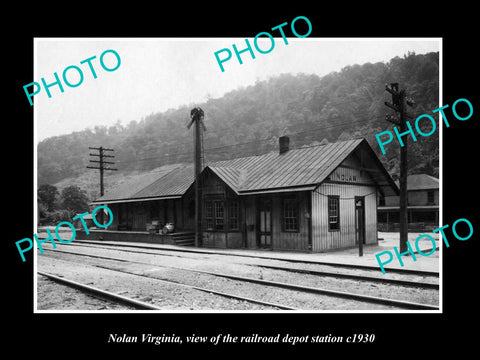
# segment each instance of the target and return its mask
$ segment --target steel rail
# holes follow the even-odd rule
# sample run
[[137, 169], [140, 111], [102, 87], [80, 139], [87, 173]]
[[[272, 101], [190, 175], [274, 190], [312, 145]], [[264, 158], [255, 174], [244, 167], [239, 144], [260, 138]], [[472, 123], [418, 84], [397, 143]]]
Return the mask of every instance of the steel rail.
[[[106, 243], [103, 241], [81, 240], [74, 240], [78, 243], [95, 244], [104, 246], [121, 247], [141, 248], [141, 249], [162, 251], [179, 252], [194, 253], [212, 255], [221, 255], [242, 257], [281, 261], [295, 263], [299, 263], [328, 266], [369, 270], [380, 272], [380, 268], [376, 266], [357, 264], [336, 263], [311, 260], [305, 260], [286, 258], [280, 258], [268, 256], [264, 256], [249, 254], [230, 253], [196, 249], [184, 249], [160, 248], [155, 246], [141, 245], [143, 246], [128, 244], [123, 244], [119, 242], [118, 244]], [[439, 277], [439, 273], [431, 271], [409, 269], [385, 268], [386, 272], [404, 274], [426, 276]]]
[[290, 268], [282, 267], [278, 266], [264, 265], [257, 265], [245, 264], [251, 266], [255, 266], [269, 269], [300, 273], [318, 276], [322, 276], [342, 278], [356, 280], [375, 282], [406, 286], [413, 287], [417, 287], [427, 289], [432, 289], [439, 290], [439, 284], [418, 282], [419, 281], [414, 281], [397, 279], [383, 278], [371, 276], [340, 273], [313, 270]]
[[[144, 277], [149, 279], [153, 279], [160, 282], [164, 282], [169, 284], [173, 284], [178, 286], [201, 291], [224, 297], [258, 304], [266, 306], [279, 308], [285, 310], [299, 310], [299, 309], [291, 307], [276, 303], [268, 302], [247, 297], [236, 295], [231, 294], [197, 286], [180, 283], [176, 281], [157, 278], [143, 274], [139, 274], [134, 272], [124, 270], [114, 269], [101, 265], [93, 265], [93, 266], [109, 270], [137, 276]], [[157, 267], [169, 267], [167, 266], [161, 266], [161, 265]]]
[[50, 279], [58, 283], [69, 286], [103, 299], [114, 300], [115, 302], [135, 307], [135, 308], [143, 310], [161, 310], [161, 309], [153, 305], [117, 294], [75, 281], [71, 280], [48, 273], [40, 271], [37, 271], [37, 274], [41, 275]]
[[[97, 288], [51, 274], [39, 271], [37, 271], [37, 274], [44, 276], [54, 281], [80, 290], [91, 294], [97, 297], [105, 298], [136, 307], [140, 309], [155, 310], [163, 310], [163, 309], [150, 304], [146, 303]], [[140, 274], [128, 271], [115, 269], [100, 265], [94, 265], [95, 267], [102, 268], [112, 271], [124, 273], [137, 276], [144, 277], [158, 281], [176, 285], [176, 286], [183, 287], [217, 295], [228, 298], [249, 302], [265, 306], [277, 308], [284, 310], [298, 310], [298, 309], [280, 304], [269, 302], [267, 302], [242, 296], [230, 294], [214, 290], [200, 287], [192, 285], [184, 284], [164, 279], [160, 279], [150, 276], [144, 274]]]
[[251, 278], [233, 275], [224, 274], [212, 272], [206, 272], [199, 270], [192, 270], [194, 271], [211, 275], [228, 278], [236, 280], [244, 281], [277, 287], [306, 292], [327, 295], [343, 298], [357, 300], [365, 302], [394, 306], [409, 309], [439, 310], [437, 306], [432, 305], [392, 299], [371, 296], [327, 289], [297, 285], [279, 282]]
[[[354, 280], [366, 281], [404, 286], [415, 287], [429, 289], [439, 290], [439, 284], [425, 283], [415, 281], [396, 279], [383, 278], [372, 276], [340, 273], [302, 269], [294, 269], [285, 267], [257, 264], [250, 264], [236, 263], [238, 264], [253, 267], [259, 267], [283, 271], [302, 273], [317, 276], [323, 276], [349, 279]], [[100, 255], [87, 255], [108, 260], [113, 260], [127, 262], [135, 262], [135, 261], [118, 258], [108, 257], [103, 257]], [[146, 252], [134, 252], [136, 253], [160, 256], [167, 256], [182, 257], [177, 255], [162, 254]], [[80, 254], [78, 253], [61, 250], [62, 252], [74, 254]], [[116, 250], [120, 251], [131, 252], [128, 250]], [[140, 264], [148, 264], [143, 262], [136, 262]]]
[[[194, 272], [214, 276], [226, 278], [239, 281], [255, 283], [270, 286], [303, 292], [313, 293], [332, 296], [371, 303], [374, 303], [408, 309], [427, 310], [439, 310], [438, 306], [432, 305], [392, 299], [359, 294], [340, 291], [314, 287], [305, 286], [273, 281], [252, 278], [240, 276], [207, 271], [194, 269], [190, 269], [168, 265], [161, 265], [108, 257], [88, 254], [84, 254], [60, 250], [44, 249], [54, 252], [58, 252], [71, 254], [79, 256], [84, 256], [139, 264], [163, 268], [168, 268], [177, 270]], [[97, 266], [116, 271], [120, 271], [122, 270], [111, 269], [104, 266]], [[149, 277], [146, 275], [140, 275], [143, 276]], [[140, 274], [132, 273], [136, 275]]]
[[[353, 274], [349, 274], [314, 270], [300, 269], [277, 266], [260, 264], [245, 264], [240, 262], [239, 264], [254, 267], [259, 267], [278, 270], [308, 274], [318, 276], [324, 276], [341, 278], [382, 283], [422, 288], [439, 290], [439, 284], [431, 283], [425, 283], [417, 281], [385, 278], [373, 276]], [[119, 249], [115, 249], [116, 251], [120, 251], [160, 256], [183, 257], [180, 255], [162, 254], [158, 253], [138, 251], [134, 251]], [[112, 247], [101, 247], [89, 246], [93, 248], [97, 248], [112, 249]], [[77, 245], [81, 247], [90, 247], [85, 245]], [[123, 261], [129, 261], [128, 259]]]

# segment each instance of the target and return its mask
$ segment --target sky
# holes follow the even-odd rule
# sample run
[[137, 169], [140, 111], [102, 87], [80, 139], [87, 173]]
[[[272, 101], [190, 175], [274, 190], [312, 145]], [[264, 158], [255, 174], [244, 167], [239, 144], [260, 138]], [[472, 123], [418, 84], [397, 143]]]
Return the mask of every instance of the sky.
[[[210, 98], [217, 98], [234, 89], [247, 86], [283, 73], [299, 73], [323, 75], [340, 70], [347, 65], [382, 62], [386, 62], [396, 56], [402, 57], [410, 51], [419, 54], [441, 51], [441, 38], [372, 38], [358, 39], [336, 38], [287, 38], [288, 44], [280, 37], [274, 39], [273, 49], [268, 53], [262, 54], [256, 50], [253, 39], [248, 39], [255, 55], [254, 60], [248, 51], [241, 53], [243, 64], [239, 63], [231, 45], [236, 44], [239, 51], [246, 48], [246, 38], [36, 38], [34, 56], [34, 82], [50, 84], [55, 81], [54, 72], [60, 78], [64, 92], [56, 85], [49, 87], [51, 99], [43, 86], [39, 93], [33, 97], [36, 129], [36, 143], [46, 138], [83, 130], [98, 125], [110, 126], [119, 121], [123, 125], [157, 112], [161, 112], [184, 105], [199, 104]], [[100, 64], [100, 56], [107, 50], [114, 50], [120, 57], [120, 64], [115, 71], [105, 71]], [[221, 70], [213, 53], [226, 48], [230, 50], [232, 57], [223, 63], [225, 71]], [[83, 82], [74, 67], [65, 72], [68, 81], [73, 84], [80, 83], [77, 87], [67, 87], [62, 77], [64, 69], [75, 64], [83, 73]], [[118, 63], [112, 52], [106, 52], [103, 59], [106, 68], [114, 68]], [[266, 52], [273, 44], [267, 37], [259, 37], [258, 47]], [[90, 62], [98, 78], [94, 78], [87, 62], [81, 62], [95, 56]], [[223, 51], [219, 56], [222, 60], [228, 53]]]

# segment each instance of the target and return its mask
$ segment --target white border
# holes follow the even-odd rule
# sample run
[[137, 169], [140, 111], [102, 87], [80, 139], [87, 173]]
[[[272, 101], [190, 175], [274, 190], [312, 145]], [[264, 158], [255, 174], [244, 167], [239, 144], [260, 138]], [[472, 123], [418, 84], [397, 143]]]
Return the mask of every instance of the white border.
[[[436, 314], [443, 313], [443, 249], [440, 236], [439, 243], [439, 310], [300, 310], [296, 311], [288, 310], [167, 310], [37, 310], [37, 251], [34, 251], [33, 259], [34, 263], [33, 269], [34, 303], [34, 313], [59, 314], [84, 313], [103, 314], [213, 314], [221, 313], [230, 314], [234, 313], [245, 314], [285, 314], [289, 315], [300, 314], [376, 314], [380, 313], [393, 314]], [[438, 41], [439, 47], [439, 107], [443, 106], [443, 38], [439, 37], [427, 38], [423, 37], [397, 38], [393, 37], [351, 38], [292, 38], [288, 37], [288, 41], [381, 41]], [[38, 79], [37, 66], [37, 41], [153, 41], [205, 41], [220, 40], [225, 41], [233, 38], [33, 38], [34, 46], [34, 79]], [[38, 214], [37, 195], [37, 117], [36, 105], [33, 110], [34, 116], [34, 187], [33, 191], [34, 227], [35, 233], [37, 233]], [[439, 225], [443, 227], [443, 126], [439, 126], [439, 204]], [[441, 116], [439, 114], [439, 125]]]
[[[439, 112], [439, 180], [439, 226], [442, 227], [443, 226], [443, 122], [440, 121], [441, 115]], [[441, 313], [443, 313], [443, 253], [442, 238], [439, 234], [439, 292], [440, 296], [439, 301], [439, 308]], [[439, 45], [439, 107], [443, 107], [443, 40], [444, 39], [440, 38]], [[442, 127], [440, 124], [442, 122]]]

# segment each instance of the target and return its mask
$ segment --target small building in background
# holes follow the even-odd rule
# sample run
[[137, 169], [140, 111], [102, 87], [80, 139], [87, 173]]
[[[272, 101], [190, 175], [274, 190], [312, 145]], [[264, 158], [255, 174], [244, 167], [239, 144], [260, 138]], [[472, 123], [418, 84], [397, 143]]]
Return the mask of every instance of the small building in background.
[[[439, 223], [439, 180], [432, 176], [425, 174], [415, 174], [407, 176], [407, 195], [408, 227], [409, 231], [416, 232], [430, 231], [438, 227]], [[378, 223], [380, 231], [393, 232], [399, 231], [399, 196], [388, 196], [381, 197], [378, 209]]]

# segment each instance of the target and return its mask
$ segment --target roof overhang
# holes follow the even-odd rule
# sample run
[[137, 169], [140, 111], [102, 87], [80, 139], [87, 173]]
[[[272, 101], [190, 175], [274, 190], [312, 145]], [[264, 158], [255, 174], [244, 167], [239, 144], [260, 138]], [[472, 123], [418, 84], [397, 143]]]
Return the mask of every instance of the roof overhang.
[[[439, 205], [410, 205], [406, 207], [409, 210], [437, 210], [439, 209]], [[400, 207], [398, 206], [378, 206], [378, 211], [399, 211]]]
[[103, 200], [93, 201], [90, 203], [91, 205], [102, 204], [111, 204], [122, 203], [143, 202], [147, 201], [164, 200], [175, 199], [179, 199], [183, 196], [181, 195], [176, 195], [172, 196], [153, 197], [145, 198], [135, 198], [123, 199]]
[[[356, 151], [361, 145], [370, 156], [371, 159], [376, 167], [375, 173], [382, 175], [383, 179], [380, 181], [376, 181], [376, 186], [380, 192], [384, 196], [392, 196], [399, 195], [399, 189], [390, 175], [383, 165], [380, 160], [371, 147], [364, 138], [361, 143], [356, 147], [354, 151]], [[373, 177], [376, 178], [376, 176]]]
[[292, 192], [307, 191], [312, 191], [316, 188], [317, 184], [314, 184], [309, 186], [293, 187], [276, 188], [270, 189], [251, 190], [249, 191], [240, 191], [239, 194], [240, 196], [244, 195], [255, 195], [260, 194], [279, 193]]

